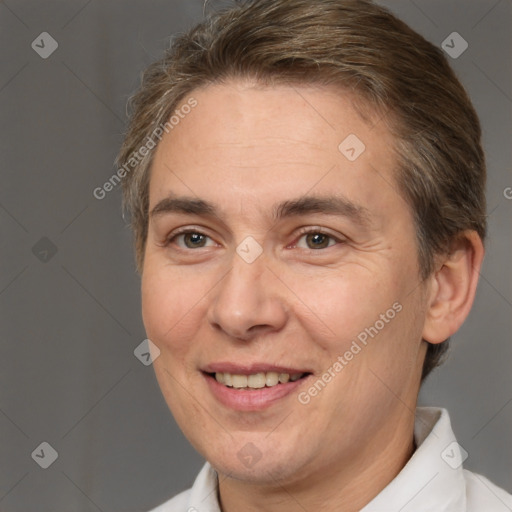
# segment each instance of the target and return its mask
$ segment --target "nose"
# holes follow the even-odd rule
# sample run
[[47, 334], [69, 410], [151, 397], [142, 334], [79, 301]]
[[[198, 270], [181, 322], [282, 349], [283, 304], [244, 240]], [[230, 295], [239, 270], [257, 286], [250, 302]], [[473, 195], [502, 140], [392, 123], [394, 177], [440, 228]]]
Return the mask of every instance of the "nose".
[[215, 288], [215, 292], [207, 314], [210, 325], [234, 339], [248, 341], [263, 334], [281, 330], [286, 323], [288, 316], [288, 310], [284, 298], [284, 286], [267, 265], [263, 254], [255, 261], [248, 263], [235, 253], [233, 257], [231, 269]]

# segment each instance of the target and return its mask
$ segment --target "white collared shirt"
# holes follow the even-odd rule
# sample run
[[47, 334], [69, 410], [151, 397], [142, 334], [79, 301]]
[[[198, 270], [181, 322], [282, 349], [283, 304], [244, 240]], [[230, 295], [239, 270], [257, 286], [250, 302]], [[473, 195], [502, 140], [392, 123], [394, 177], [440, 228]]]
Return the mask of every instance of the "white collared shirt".
[[[448, 413], [445, 409], [423, 407], [417, 409], [414, 432], [417, 449], [399, 474], [369, 503], [359, 512], [512, 512], [512, 496], [502, 489], [496, 486], [484, 477], [462, 468], [463, 450], [457, 443], [452, 430]], [[195, 481], [193, 487], [154, 509], [150, 512], [221, 512], [217, 498], [217, 474], [210, 464], [206, 462]]]

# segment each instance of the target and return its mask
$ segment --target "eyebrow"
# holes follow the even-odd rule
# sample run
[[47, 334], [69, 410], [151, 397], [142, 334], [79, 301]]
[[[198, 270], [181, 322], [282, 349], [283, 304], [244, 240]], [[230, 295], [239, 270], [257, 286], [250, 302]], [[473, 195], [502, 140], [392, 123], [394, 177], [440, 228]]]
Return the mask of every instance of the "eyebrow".
[[[346, 217], [362, 227], [368, 227], [371, 222], [371, 213], [367, 208], [355, 203], [340, 195], [331, 195], [327, 196], [305, 196], [284, 201], [275, 205], [272, 210], [272, 216], [274, 220], [316, 213]], [[166, 214], [175, 213], [221, 218], [220, 209], [213, 203], [197, 198], [185, 196], [175, 196], [171, 194], [157, 203], [150, 212], [150, 218]]]

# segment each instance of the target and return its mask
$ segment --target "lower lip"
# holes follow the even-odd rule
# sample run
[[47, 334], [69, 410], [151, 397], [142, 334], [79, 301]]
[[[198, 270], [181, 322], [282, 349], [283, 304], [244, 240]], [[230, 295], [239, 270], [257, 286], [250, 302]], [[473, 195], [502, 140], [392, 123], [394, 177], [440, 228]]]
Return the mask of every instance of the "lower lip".
[[294, 392], [300, 386], [301, 386], [308, 377], [302, 378], [294, 382], [282, 383], [274, 386], [248, 390], [228, 387], [216, 381], [216, 379], [208, 374], [203, 374], [212, 393], [218, 401], [227, 407], [238, 410], [247, 411], [255, 411], [264, 409], [279, 401]]

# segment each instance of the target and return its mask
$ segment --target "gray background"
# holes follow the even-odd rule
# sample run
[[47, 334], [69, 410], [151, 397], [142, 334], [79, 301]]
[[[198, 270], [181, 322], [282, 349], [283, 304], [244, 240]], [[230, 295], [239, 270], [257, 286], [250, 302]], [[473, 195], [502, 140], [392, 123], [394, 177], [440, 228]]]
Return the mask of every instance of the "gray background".
[[[91, 193], [114, 173], [113, 161], [125, 127], [125, 102], [138, 84], [141, 70], [162, 54], [170, 35], [183, 30], [202, 17], [202, 0], [85, 0], [61, 1], [9, 0], [0, 3], [0, 124], [1, 137], [0, 238], [0, 511], [139, 511], [149, 509], [191, 484], [202, 463], [176, 426], [160, 394], [151, 367], [143, 366], [132, 352], [145, 337], [140, 317], [139, 281], [134, 269], [130, 234], [121, 217], [119, 187], [100, 202]], [[452, 63], [472, 97], [482, 120], [489, 168], [488, 189], [490, 240], [475, 307], [462, 330], [454, 337], [451, 359], [429, 379], [421, 394], [421, 403], [448, 407], [459, 442], [470, 453], [466, 465], [511, 491], [512, 430], [511, 321], [511, 225], [512, 201], [503, 192], [512, 185], [511, 162], [511, 36], [512, 0], [406, 0], [382, 2], [437, 46], [454, 30], [469, 42], [468, 50]], [[48, 469], [41, 469], [30, 455], [43, 440], [55, 448], [60, 456]], [[60, 46], [48, 59], [42, 59], [30, 46], [42, 31], [49, 32]]]

